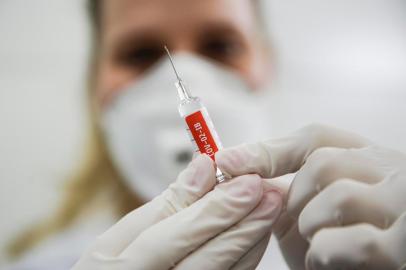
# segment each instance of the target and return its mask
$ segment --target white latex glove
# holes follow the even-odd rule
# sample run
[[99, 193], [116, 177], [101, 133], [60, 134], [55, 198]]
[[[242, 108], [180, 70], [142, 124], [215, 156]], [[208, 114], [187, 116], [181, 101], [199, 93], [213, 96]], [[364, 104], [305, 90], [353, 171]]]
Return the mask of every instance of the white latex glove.
[[[354, 134], [323, 126], [315, 125], [303, 129], [288, 137], [224, 150], [216, 155], [216, 162], [223, 172], [233, 176], [243, 175], [249, 173], [258, 173], [263, 177], [274, 178], [285, 174], [297, 172], [290, 188], [286, 201], [287, 206], [273, 230], [277, 236], [284, 256], [291, 269], [306, 269], [310, 270], [329, 269], [360, 269], [379, 270], [406, 269], [406, 156], [397, 152], [381, 148]], [[274, 185], [279, 185], [278, 179], [273, 179]]]
[[95, 243], [88, 249], [73, 269], [78, 270], [119, 270], [182, 269], [252, 269], [257, 265], [265, 250], [269, 240], [272, 223], [278, 217], [282, 207], [282, 199], [281, 194], [266, 186], [258, 175], [245, 175], [216, 186], [215, 171], [214, 163], [207, 155], [200, 155], [179, 176], [176, 182], [160, 195], [150, 202], [128, 214], [110, 229], [99, 237]]

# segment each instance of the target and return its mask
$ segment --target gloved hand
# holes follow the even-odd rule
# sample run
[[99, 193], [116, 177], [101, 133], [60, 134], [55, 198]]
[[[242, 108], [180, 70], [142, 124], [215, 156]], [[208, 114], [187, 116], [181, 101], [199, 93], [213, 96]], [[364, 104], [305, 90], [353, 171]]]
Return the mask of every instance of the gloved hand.
[[73, 269], [78, 270], [95, 270], [178, 269], [253, 269], [260, 260], [269, 240], [272, 223], [279, 215], [282, 204], [282, 195], [267, 186], [258, 175], [245, 175], [216, 186], [215, 167], [211, 159], [205, 155], [201, 155], [192, 161], [188, 168], [180, 174], [176, 182], [160, 195], [150, 202], [128, 214], [110, 229], [99, 237], [95, 243], [88, 249]]
[[[291, 269], [306, 269], [310, 270], [329, 269], [360, 269], [379, 270], [406, 269], [406, 155], [379, 147], [356, 135], [324, 126], [313, 125], [303, 129], [286, 138], [241, 146], [219, 152], [216, 156], [216, 163], [223, 172], [235, 176], [256, 173], [264, 177], [272, 178], [291, 173], [297, 172], [286, 198], [286, 209], [273, 229], [278, 238], [280, 246], [285, 258]], [[279, 185], [278, 179], [272, 179], [273, 185]]]

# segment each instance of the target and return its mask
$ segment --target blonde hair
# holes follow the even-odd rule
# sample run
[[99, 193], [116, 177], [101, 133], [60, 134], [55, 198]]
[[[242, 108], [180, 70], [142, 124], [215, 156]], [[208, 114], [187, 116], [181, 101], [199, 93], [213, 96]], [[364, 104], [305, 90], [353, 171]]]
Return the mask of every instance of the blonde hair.
[[100, 194], [107, 192], [118, 218], [141, 205], [142, 201], [129, 189], [121, 179], [111, 162], [104, 148], [99, 131], [93, 131], [90, 137], [87, 152], [82, 166], [67, 184], [64, 190], [63, 200], [61, 206], [54, 215], [29, 229], [12, 242], [7, 248], [9, 255], [13, 258], [18, 257], [28, 250], [32, 248], [40, 242], [53, 234], [65, 229], [74, 223], [83, 211], [85, 211], [98, 198]]
[[[48, 237], [67, 228], [75, 222], [82, 212], [95, 202], [100, 195], [107, 192], [116, 215], [119, 218], [134, 209], [138, 207], [143, 203], [132, 190], [128, 188], [122, 178], [114, 167], [105, 147], [103, 136], [97, 124], [97, 114], [94, 103], [94, 90], [95, 86], [94, 81], [97, 71], [98, 56], [99, 52], [97, 42], [97, 37], [99, 29], [95, 28], [94, 34], [95, 34], [88, 76], [88, 104], [91, 123], [89, 129], [87, 143], [81, 166], [67, 183], [65, 188], [61, 207], [51, 217], [32, 227], [20, 235], [7, 246], [7, 251], [12, 258], [18, 257]], [[90, 7], [91, 18], [96, 22], [98, 15], [98, 0], [91, 0]]]

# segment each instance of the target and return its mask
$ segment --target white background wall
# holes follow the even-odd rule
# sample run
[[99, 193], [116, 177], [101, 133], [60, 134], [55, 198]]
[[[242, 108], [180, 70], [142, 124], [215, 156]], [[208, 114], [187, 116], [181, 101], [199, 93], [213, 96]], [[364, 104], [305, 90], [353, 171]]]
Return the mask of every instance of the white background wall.
[[83, 83], [88, 46], [88, 29], [82, 8], [83, 0], [2, 0], [0, 4], [0, 243], [4, 243], [21, 230], [42, 218], [57, 205], [63, 181], [68, 177], [77, 160], [79, 148], [82, 144], [83, 135], [81, 131], [86, 123], [84, 116], [84, 93]]
[[[383, 144], [406, 151], [406, 17], [406, 2], [401, 0], [373, 1], [351, 1], [347, 0], [325, 1], [285, 1], [269, 0], [265, 4], [273, 40], [275, 69], [273, 89], [270, 95], [270, 122], [278, 136], [308, 122], [317, 121], [327, 122], [357, 131]], [[77, 163], [84, 136], [83, 131], [86, 125], [84, 97], [84, 84], [89, 34], [83, 7], [83, 0], [2, 0], [0, 7], [0, 243], [4, 243], [23, 228], [35, 221], [46, 216], [57, 205], [62, 184]], [[0, 255], [0, 263], [5, 260], [4, 255]]]
[[275, 60], [277, 67], [273, 94], [271, 101], [273, 105], [271, 117], [273, 126], [278, 133], [284, 133], [309, 121], [322, 121], [356, 131], [388, 146], [406, 151], [406, 110], [404, 105], [406, 100], [406, 2], [401, 0], [378, 1], [370, 0], [349, 1], [351, 0], [333, 1], [310, 0], [306, 1], [272, 1], [267, 1], [270, 26], [274, 40]]

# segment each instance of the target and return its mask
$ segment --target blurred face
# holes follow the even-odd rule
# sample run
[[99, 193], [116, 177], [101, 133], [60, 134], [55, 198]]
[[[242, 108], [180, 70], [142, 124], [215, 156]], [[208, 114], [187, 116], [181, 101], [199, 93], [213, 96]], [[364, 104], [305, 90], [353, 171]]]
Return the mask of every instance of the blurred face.
[[258, 34], [258, 24], [255, 18], [254, 7], [251, 0], [116, 0], [102, 2], [99, 66], [97, 74], [97, 95], [99, 102], [103, 105], [107, 104], [118, 91], [130, 83], [142, 78], [143, 73], [164, 56], [163, 46], [167, 45], [172, 53], [184, 52], [202, 56], [236, 72], [250, 85], [255, 88], [262, 84], [266, 75], [266, 62], [265, 51]]

